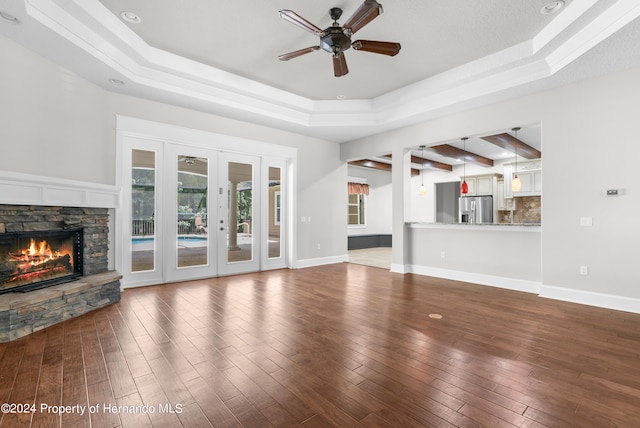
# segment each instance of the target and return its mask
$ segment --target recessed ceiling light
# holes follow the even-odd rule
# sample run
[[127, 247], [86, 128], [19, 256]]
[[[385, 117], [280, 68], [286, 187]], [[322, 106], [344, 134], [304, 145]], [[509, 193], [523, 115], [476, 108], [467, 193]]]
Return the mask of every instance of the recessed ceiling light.
[[110, 78], [109, 81], [111, 83], [117, 85], [124, 85], [125, 83], [125, 82], [119, 79], [114, 78]]
[[555, 13], [563, 7], [565, 3], [565, 1], [560, 0], [558, 1], [553, 1], [548, 3], [544, 6], [541, 8], [540, 13], [544, 15], [549, 14]]
[[138, 24], [142, 21], [140, 17], [136, 14], [132, 12], [128, 11], [123, 11], [120, 13], [120, 17], [125, 21], [132, 24]]
[[18, 18], [8, 13], [0, 11], [0, 19], [5, 22], [13, 24], [19, 24], [20, 22]]

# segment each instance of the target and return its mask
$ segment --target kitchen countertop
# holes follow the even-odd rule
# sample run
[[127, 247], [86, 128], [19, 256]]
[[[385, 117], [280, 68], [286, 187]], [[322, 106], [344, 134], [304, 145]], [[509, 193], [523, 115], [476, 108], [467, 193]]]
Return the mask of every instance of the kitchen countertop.
[[420, 228], [435, 229], [464, 230], [502, 231], [509, 231], [514, 232], [518, 231], [523, 232], [541, 232], [541, 224], [537, 223], [517, 223], [519, 224], [501, 223], [498, 224], [494, 223], [473, 224], [465, 223], [438, 223], [416, 222], [406, 222], [406, 224], [409, 228], [420, 229]]

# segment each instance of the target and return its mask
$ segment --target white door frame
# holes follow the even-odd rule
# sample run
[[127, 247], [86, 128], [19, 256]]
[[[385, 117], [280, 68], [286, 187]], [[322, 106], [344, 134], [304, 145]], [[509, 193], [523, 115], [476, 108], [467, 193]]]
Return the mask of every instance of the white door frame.
[[[283, 188], [286, 192], [283, 196], [283, 218], [286, 227], [283, 231], [282, 241], [283, 257], [277, 260], [267, 260], [268, 253], [261, 249], [263, 238], [256, 244], [259, 254], [259, 270], [294, 266], [293, 258], [295, 253], [294, 231], [295, 225], [295, 211], [294, 197], [296, 189], [295, 178], [297, 159], [297, 149], [290, 147], [186, 128], [123, 116], [116, 116], [116, 186], [122, 190], [123, 199], [120, 209], [116, 210], [116, 230], [115, 261], [116, 269], [124, 275], [121, 283], [123, 288], [156, 284], [170, 281], [166, 271], [156, 268], [153, 274], [139, 275], [131, 272], [131, 239], [130, 234], [131, 214], [130, 199], [131, 177], [131, 150], [138, 148], [145, 150], [145, 146], [156, 152], [157, 177], [165, 177], [164, 164], [164, 156], [167, 145], [176, 145], [182, 148], [206, 149], [261, 157], [261, 165], [279, 165], [283, 167]], [[166, 208], [166, 190], [157, 178], [157, 188], [156, 205]], [[159, 263], [162, 264], [166, 257], [158, 253]], [[165, 224], [167, 219], [160, 219], [156, 218], [157, 224]], [[214, 276], [220, 272], [216, 271], [205, 276]], [[264, 172], [257, 181], [263, 181]], [[264, 208], [264, 201], [257, 207]], [[162, 239], [167, 239], [163, 234]]]

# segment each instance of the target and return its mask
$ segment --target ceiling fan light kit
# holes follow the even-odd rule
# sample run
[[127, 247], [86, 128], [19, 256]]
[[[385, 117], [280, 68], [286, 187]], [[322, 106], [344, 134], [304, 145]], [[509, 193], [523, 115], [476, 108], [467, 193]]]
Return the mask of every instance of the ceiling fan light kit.
[[338, 22], [343, 13], [342, 9], [335, 7], [330, 9], [329, 14], [334, 21], [332, 25], [323, 30], [296, 13], [287, 9], [279, 11], [280, 17], [321, 38], [318, 46], [312, 46], [281, 55], [277, 58], [284, 61], [321, 49], [332, 54], [333, 58], [334, 76], [339, 77], [345, 75], [349, 72], [344, 52], [350, 48], [363, 51], [391, 56], [397, 55], [401, 48], [401, 43], [364, 40], [351, 41], [351, 36], [382, 13], [382, 5], [375, 0], [366, 0], [347, 21], [342, 27]]

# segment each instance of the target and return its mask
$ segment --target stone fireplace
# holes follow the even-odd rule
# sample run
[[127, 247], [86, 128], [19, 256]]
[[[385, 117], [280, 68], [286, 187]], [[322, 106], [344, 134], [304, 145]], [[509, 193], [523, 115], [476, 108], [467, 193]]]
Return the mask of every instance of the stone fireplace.
[[65, 320], [116, 302], [120, 300], [120, 274], [108, 270], [108, 252], [109, 240], [108, 231], [109, 213], [107, 208], [24, 205], [0, 205], [0, 342], [9, 341]]

